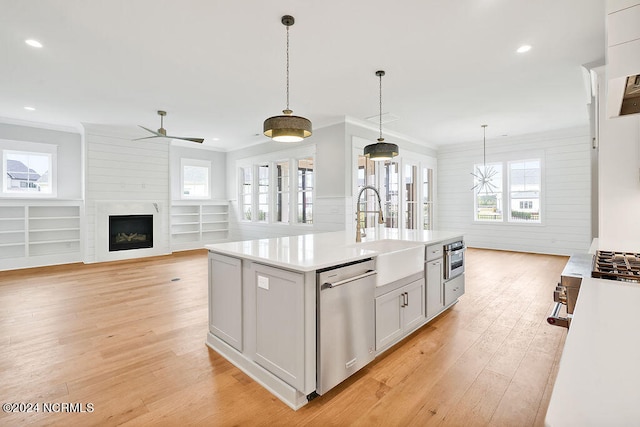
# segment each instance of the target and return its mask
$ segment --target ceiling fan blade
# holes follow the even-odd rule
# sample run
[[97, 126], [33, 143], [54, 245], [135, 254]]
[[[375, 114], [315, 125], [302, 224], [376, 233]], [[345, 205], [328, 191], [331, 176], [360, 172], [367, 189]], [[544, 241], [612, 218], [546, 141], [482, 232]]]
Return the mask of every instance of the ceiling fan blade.
[[183, 140], [199, 143], [203, 143], [204, 139], [202, 138], [194, 138], [184, 137], [170, 136], [166, 136], [167, 138]]
[[160, 137], [164, 137], [162, 136], [154, 136], [156, 135], [153, 136], [145, 137], [133, 139], [131, 140], [134, 141], [140, 140], [151, 139]]
[[155, 135], [155, 137], [165, 137], [165, 135], [164, 135], [159, 132], [153, 130], [140, 125], [138, 126], [149, 132]]

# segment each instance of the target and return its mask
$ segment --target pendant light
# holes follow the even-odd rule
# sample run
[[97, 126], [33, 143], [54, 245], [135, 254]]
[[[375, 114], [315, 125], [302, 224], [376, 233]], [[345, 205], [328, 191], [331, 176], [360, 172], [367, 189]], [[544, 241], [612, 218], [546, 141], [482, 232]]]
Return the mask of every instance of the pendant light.
[[498, 172], [492, 167], [486, 167], [486, 129], [487, 125], [485, 124], [480, 126], [483, 128], [483, 167], [482, 171], [479, 167], [476, 167], [476, 172], [471, 174], [475, 177], [476, 183], [472, 188], [472, 190], [477, 190], [478, 195], [483, 192], [486, 194], [493, 193], [497, 189], [496, 185], [492, 183], [492, 179]]
[[293, 111], [289, 107], [289, 27], [295, 23], [293, 16], [286, 15], [281, 18], [282, 24], [286, 26], [286, 38], [287, 42], [286, 47], [286, 108], [281, 115], [271, 117], [265, 120], [263, 127], [264, 135], [278, 142], [298, 142], [312, 135], [312, 126], [310, 121], [304, 117], [292, 115]]
[[376, 143], [365, 146], [364, 151], [364, 155], [368, 158], [375, 161], [386, 161], [398, 155], [399, 151], [398, 145], [391, 143], [384, 142], [384, 138], [382, 136], [382, 78], [385, 74], [385, 71], [380, 70], [375, 73], [379, 78], [379, 107], [380, 111], [379, 118], [379, 127], [380, 133]]

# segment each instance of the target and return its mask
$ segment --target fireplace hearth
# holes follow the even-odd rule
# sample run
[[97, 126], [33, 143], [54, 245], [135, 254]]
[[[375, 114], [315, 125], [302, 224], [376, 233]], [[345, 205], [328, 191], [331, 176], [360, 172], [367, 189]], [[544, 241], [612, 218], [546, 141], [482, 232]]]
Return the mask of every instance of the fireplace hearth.
[[153, 215], [109, 215], [109, 252], [118, 251], [148, 248], [153, 248]]

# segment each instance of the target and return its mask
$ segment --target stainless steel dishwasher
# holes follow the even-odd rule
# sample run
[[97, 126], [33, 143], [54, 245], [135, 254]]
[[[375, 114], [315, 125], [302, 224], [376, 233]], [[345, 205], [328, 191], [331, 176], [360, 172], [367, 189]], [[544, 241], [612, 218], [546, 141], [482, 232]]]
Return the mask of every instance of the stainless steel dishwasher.
[[373, 360], [375, 351], [375, 321], [374, 304], [375, 282], [375, 262], [371, 259], [360, 261], [317, 271], [317, 359], [317, 377], [316, 392], [322, 395]]

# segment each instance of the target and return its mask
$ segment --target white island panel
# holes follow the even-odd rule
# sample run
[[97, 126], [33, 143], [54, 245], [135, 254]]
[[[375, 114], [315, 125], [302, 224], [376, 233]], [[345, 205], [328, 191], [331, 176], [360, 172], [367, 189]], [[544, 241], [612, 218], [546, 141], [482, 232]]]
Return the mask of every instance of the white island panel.
[[583, 278], [575, 310], [561, 359], [560, 366], [546, 418], [546, 425], [552, 427], [579, 426], [640, 426], [640, 284], [590, 278]]

